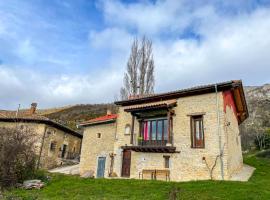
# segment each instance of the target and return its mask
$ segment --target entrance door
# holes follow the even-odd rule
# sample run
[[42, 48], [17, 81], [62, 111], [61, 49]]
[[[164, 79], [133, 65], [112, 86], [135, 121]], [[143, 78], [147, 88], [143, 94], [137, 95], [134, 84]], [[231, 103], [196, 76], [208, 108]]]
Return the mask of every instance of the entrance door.
[[67, 145], [63, 144], [62, 155], [61, 153], [61, 158], [64, 158], [65, 157]]
[[105, 167], [106, 157], [99, 157], [98, 160], [97, 176], [97, 178], [103, 178], [104, 177]]
[[131, 156], [131, 151], [129, 150], [124, 150], [123, 153], [122, 169], [122, 177], [128, 177], [130, 176], [130, 172]]

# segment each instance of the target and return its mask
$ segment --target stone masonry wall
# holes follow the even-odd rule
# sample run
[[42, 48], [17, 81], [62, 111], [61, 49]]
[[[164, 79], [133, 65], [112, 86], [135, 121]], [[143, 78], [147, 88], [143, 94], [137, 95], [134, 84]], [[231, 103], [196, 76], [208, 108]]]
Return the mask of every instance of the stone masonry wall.
[[[98, 157], [106, 157], [105, 170], [105, 177], [108, 177], [109, 173], [110, 163], [111, 163], [109, 154], [113, 152], [113, 148], [115, 140], [116, 123], [111, 123], [107, 124], [103, 124], [88, 126], [84, 128], [84, 137], [82, 145], [81, 159], [80, 164], [80, 174], [82, 174], [87, 171], [92, 171], [94, 172], [94, 176], [96, 176], [97, 172], [97, 163]], [[97, 136], [98, 132], [99, 134], [100, 132], [101, 136], [99, 139]]]
[[242, 169], [243, 165], [243, 160], [241, 146], [241, 138], [239, 133], [238, 122], [236, 117], [231, 107], [227, 106], [226, 108], [226, 112], [224, 121], [225, 125], [225, 131], [228, 149], [227, 148], [228, 154], [228, 163], [227, 168], [229, 177], [234, 173], [235, 173]]
[[[46, 132], [43, 145], [41, 159], [41, 164], [42, 168], [53, 168], [62, 165], [63, 161], [61, 157], [62, 152], [63, 148], [63, 145], [67, 145], [63, 160], [64, 159], [69, 158], [69, 156], [77, 156], [80, 154], [81, 144], [82, 139], [80, 138], [64, 132], [63, 131], [47, 125], [46, 128]], [[55, 143], [55, 149], [50, 149], [51, 143]]]
[[[218, 180], [222, 179], [222, 168], [224, 180], [228, 180], [233, 172], [241, 168], [242, 164], [241, 146], [237, 121], [229, 108], [225, 114], [224, 109], [224, 105], [222, 93], [218, 92], [217, 97], [215, 93], [185, 97], [177, 99], [177, 106], [173, 108], [175, 114], [173, 117], [173, 144], [176, 148], [177, 153], [154, 153], [136, 152], [132, 151], [131, 156], [130, 178], [138, 178], [143, 169], [164, 169], [165, 165], [164, 156], [170, 156], [169, 166], [170, 174], [170, 180], [175, 181], [204, 180], [210, 179], [210, 168], [213, 168], [212, 173], [214, 179]], [[119, 107], [117, 123], [113, 124], [103, 124], [94, 126], [90, 126], [85, 128], [80, 169], [81, 175], [84, 171], [93, 170], [96, 174], [97, 166], [97, 156], [106, 156], [106, 168], [105, 177], [108, 177], [108, 169], [110, 164], [108, 155], [113, 151], [115, 155], [114, 166], [114, 171], [120, 178], [122, 167], [122, 146], [130, 146], [130, 133], [125, 132], [126, 126], [131, 126], [132, 121], [132, 117], [130, 113], [124, 111], [124, 107]], [[197, 114], [203, 114], [204, 131], [205, 139], [205, 148], [191, 148], [191, 141], [190, 117]], [[137, 145], [137, 138], [139, 134], [139, 124], [136, 118], [134, 128], [134, 145]], [[102, 134], [101, 139], [95, 138], [98, 132]], [[218, 113], [217, 110], [216, 97], [218, 100]], [[230, 128], [225, 124], [230, 121]], [[219, 117], [219, 125], [218, 122], [218, 115]], [[216, 159], [216, 165], [214, 165]]]
[[[180, 153], [167, 154], [157, 153], [132, 152], [131, 159], [131, 178], [139, 178], [139, 173], [144, 169], [152, 169], [156, 168], [160, 169], [164, 169], [164, 160], [163, 155], [170, 155], [170, 164], [171, 180], [177, 181], [200, 180], [210, 179], [210, 174], [206, 164], [206, 161], [211, 169], [216, 159], [223, 150], [223, 155], [222, 159], [225, 179], [229, 179], [228, 164], [228, 153], [233, 153], [226, 150], [228, 149], [225, 135], [224, 118], [222, 93], [218, 92], [218, 97], [220, 125], [217, 124], [216, 95], [215, 93], [179, 98], [177, 101], [177, 105], [174, 109], [176, 114], [173, 118], [173, 144]], [[117, 140], [114, 147], [114, 151], [116, 155], [115, 162], [115, 172], [119, 175], [121, 175], [122, 162], [122, 153], [121, 146], [126, 144], [129, 145], [130, 135], [124, 135], [124, 128], [127, 124], [131, 124], [131, 117], [130, 113], [124, 112], [124, 108], [120, 106], [119, 113], [119, 117], [117, 121]], [[196, 149], [191, 147], [191, 145], [190, 114], [204, 113], [203, 117], [205, 140], [205, 148]], [[216, 165], [213, 170], [213, 179], [221, 179], [221, 162], [218, 157]], [[135, 127], [135, 132], [137, 138], [139, 124], [136, 120]], [[218, 131], [221, 136], [221, 145], [219, 145], [219, 138]]]
[[[20, 128], [26, 128], [26, 127], [32, 130], [36, 133], [37, 137], [36, 139], [35, 137], [36, 143], [36, 153], [39, 157], [40, 153], [42, 147], [42, 152], [40, 160], [40, 167], [46, 169], [52, 168], [61, 165], [62, 160], [59, 156], [59, 151], [61, 147], [63, 144], [67, 144], [67, 152], [73, 152], [73, 151], [78, 154], [80, 153], [81, 139], [72, 135], [64, 133], [64, 132], [60, 130], [50, 126], [44, 125], [46, 124], [32, 123], [19, 123], [17, 124], [13, 122], [0, 122], [0, 126], [3, 127], [14, 127], [18, 126]], [[56, 142], [56, 147], [54, 151], [50, 151], [50, 145], [52, 141]], [[46, 132], [45, 136], [43, 141], [44, 132]], [[49, 132], [52, 134], [47, 134]]]

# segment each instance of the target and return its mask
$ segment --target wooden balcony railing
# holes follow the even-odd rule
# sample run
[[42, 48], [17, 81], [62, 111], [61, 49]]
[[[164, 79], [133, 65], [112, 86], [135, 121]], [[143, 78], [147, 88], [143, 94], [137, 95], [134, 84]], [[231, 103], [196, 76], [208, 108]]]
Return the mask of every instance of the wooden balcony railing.
[[138, 146], [166, 146], [166, 145], [168, 141], [166, 140], [138, 140]]

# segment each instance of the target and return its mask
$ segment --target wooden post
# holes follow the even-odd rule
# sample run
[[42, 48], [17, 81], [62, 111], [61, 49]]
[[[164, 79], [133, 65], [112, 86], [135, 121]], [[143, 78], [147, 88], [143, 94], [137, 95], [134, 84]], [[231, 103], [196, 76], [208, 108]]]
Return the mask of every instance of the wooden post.
[[171, 117], [170, 116], [170, 109], [167, 114], [167, 125], [168, 139], [168, 143], [172, 144], [171, 143], [171, 139], [170, 126], [171, 123], [170, 122]]
[[130, 144], [133, 144], [134, 134], [134, 125], [135, 117], [136, 116], [132, 115], [132, 121], [131, 130], [131, 134], [130, 138], [131, 136], [130, 140]]

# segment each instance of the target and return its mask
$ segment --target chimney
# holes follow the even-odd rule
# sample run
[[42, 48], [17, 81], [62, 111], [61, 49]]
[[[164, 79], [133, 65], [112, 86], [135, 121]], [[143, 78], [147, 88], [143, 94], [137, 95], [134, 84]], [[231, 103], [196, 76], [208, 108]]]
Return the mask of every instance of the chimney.
[[107, 115], [111, 115], [112, 113], [110, 109], [107, 109]]
[[33, 103], [31, 105], [30, 112], [31, 116], [33, 114], [35, 114], [37, 106], [37, 103]]

